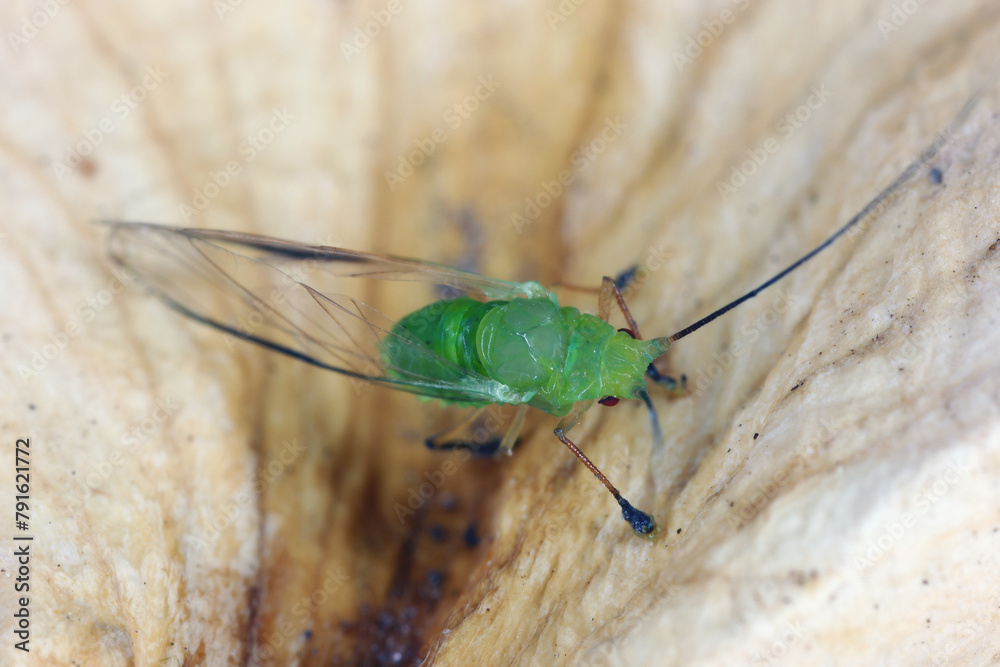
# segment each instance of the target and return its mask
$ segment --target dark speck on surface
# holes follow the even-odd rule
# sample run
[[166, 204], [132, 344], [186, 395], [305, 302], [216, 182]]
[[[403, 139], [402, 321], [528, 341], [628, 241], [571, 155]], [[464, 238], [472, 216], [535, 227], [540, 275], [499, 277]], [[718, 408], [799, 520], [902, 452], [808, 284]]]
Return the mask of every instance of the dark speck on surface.
[[475, 548], [480, 542], [475, 523], [470, 523], [463, 535], [463, 541], [468, 548]]

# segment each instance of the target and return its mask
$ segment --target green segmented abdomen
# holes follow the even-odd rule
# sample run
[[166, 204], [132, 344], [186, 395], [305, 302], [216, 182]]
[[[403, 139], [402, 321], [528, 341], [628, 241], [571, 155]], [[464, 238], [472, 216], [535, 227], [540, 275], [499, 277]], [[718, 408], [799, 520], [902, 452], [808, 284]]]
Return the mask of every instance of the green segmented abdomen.
[[[579, 318], [579, 311], [573, 308], [561, 309], [553, 300], [544, 298], [524, 298], [479, 302], [467, 296], [435, 302], [411, 313], [399, 321], [392, 331], [395, 336], [419, 340], [436, 354], [421, 353], [420, 348], [386, 342], [382, 347], [387, 372], [401, 376], [411, 374], [432, 380], [461, 383], [454, 370], [441, 362], [440, 357], [502, 385], [493, 397], [493, 403], [527, 402], [541, 390], [556, 388], [565, 361], [570, 330], [566, 322]], [[450, 402], [471, 403], [452, 392], [432, 392], [430, 396]]]
[[[453, 299], [438, 301], [411, 313], [398, 322], [392, 333], [399, 335], [401, 328], [432, 349], [435, 353], [460, 366], [484, 375], [488, 375], [478, 358], [476, 340], [479, 326], [484, 316], [491, 310], [508, 302], [504, 301], [479, 302], [467, 296]], [[393, 359], [393, 365], [420, 373], [420, 368], [414, 368], [414, 363], [420, 364], [418, 359]]]
[[[455, 370], [441, 363], [442, 358], [501, 384], [492, 400], [498, 403], [524, 402], [555, 415], [565, 415], [575, 402], [610, 395], [631, 398], [644, 386], [644, 373], [649, 363], [666, 349], [666, 339], [636, 340], [594, 316], [580, 313], [576, 308], [559, 306], [552, 298], [526, 298], [482, 303], [468, 297], [437, 301], [408, 315], [392, 329], [395, 336], [418, 339], [436, 354], [432, 355], [410, 346], [387, 344], [382, 348], [387, 371], [392, 374], [412, 373], [428, 379], [461, 384]], [[457, 391], [428, 393], [445, 401], [469, 403]]]

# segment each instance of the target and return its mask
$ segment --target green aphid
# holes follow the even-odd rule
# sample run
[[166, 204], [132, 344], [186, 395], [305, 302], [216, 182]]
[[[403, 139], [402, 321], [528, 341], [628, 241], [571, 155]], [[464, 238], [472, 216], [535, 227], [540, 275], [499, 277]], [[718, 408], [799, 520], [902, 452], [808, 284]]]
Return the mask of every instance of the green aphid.
[[[596, 400], [612, 406], [618, 398], [649, 399], [644, 379], [653, 361], [670, 347], [666, 338], [639, 340], [628, 330], [616, 330], [604, 320], [571, 307], [560, 307], [556, 296], [536, 283], [526, 283], [524, 291], [539, 295], [481, 302], [465, 296], [432, 303], [402, 318], [382, 344], [382, 360], [387, 369], [406, 369], [389, 373], [401, 381], [413, 376], [439, 379], [447, 388], [429, 390], [423, 395], [452, 403], [482, 407], [494, 404], [526, 405], [565, 419], [554, 432], [610, 490], [622, 509], [623, 515], [638, 534], [652, 534], [656, 526], [651, 516], [634, 508], [565, 435], [580, 414]], [[498, 448], [509, 453], [522, 419], [518, 417]], [[478, 374], [476, 378], [454, 373], [455, 367]], [[469, 396], [488, 395], [490, 400], [472, 401]], [[612, 290], [621, 298], [616, 286]]]
[[[494, 404], [525, 404], [559, 417], [569, 414], [577, 402], [607, 397], [638, 398], [645, 389], [644, 376], [650, 363], [670, 346], [665, 339], [638, 340], [625, 331], [617, 331], [605, 321], [572, 307], [560, 307], [555, 294], [545, 296], [481, 302], [465, 296], [432, 303], [404, 317], [383, 344], [383, 358], [387, 368], [400, 368], [426, 377], [453, 378], [436, 361], [438, 356], [495, 382], [481, 388], [489, 394]], [[430, 392], [425, 395], [448, 401], [455, 401], [453, 392]], [[418, 341], [424, 345], [399, 345], [398, 339]], [[424, 353], [424, 346], [433, 350], [435, 358]], [[454, 378], [455, 384], [461, 384], [461, 378]]]
[[[554, 433], [612, 493], [636, 534], [653, 535], [657, 526], [650, 515], [634, 508], [565, 434], [595, 401], [612, 406], [620, 399], [642, 399], [649, 409], [654, 439], [662, 446], [658, 423], [646, 386], [647, 378], [675, 393], [683, 392], [683, 383], [661, 375], [653, 363], [674, 342], [694, 332], [783, 278], [874, 212], [936, 155], [943, 143], [935, 142], [864, 208], [822, 244], [760, 286], [671, 336], [643, 340], [619, 290], [629, 274], [615, 280], [605, 277], [599, 290], [598, 317], [559, 304], [557, 296], [536, 282], [512, 283], [424, 261], [369, 254], [325, 246], [300, 244], [257, 235], [139, 223], [109, 222], [111, 257], [176, 310], [227, 333], [349, 377], [408, 391], [423, 398], [481, 410], [496, 404], [520, 406], [502, 440], [467, 442], [428, 438], [428, 445], [437, 448], [457, 446], [510, 453], [523, 423], [525, 409], [530, 406], [560, 418]], [[371, 293], [364, 281], [389, 281], [398, 285], [443, 286], [458, 296], [433, 300], [394, 321], [364, 303], [360, 295]], [[983, 90], [971, 98], [942, 136], [951, 136], [966, 119]], [[617, 330], [607, 321], [617, 304], [630, 328]]]
[[[510, 452], [523, 425], [525, 409], [530, 406], [562, 418], [554, 432], [613, 494], [636, 533], [651, 535], [657, 526], [651, 516], [634, 508], [565, 435], [596, 399], [609, 406], [619, 398], [642, 399], [652, 408], [644, 383], [647, 375], [677, 392], [678, 384], [656, 372], [651, 362], [670, 347], [667, 338], [641, 340], [616, 283], [607, 277], [601, 291], [600, 318], [559, 304], [557, 296], [536, 282], [510, 283], [428, 262], [367, 254], [333, 247], [303, 245], [256, 235], [113, 221], [110, 246], [113, 259], [179, 312], [230, 334], [338, 373], [410, 392], [430, 401], [482, 409], [495, 404], [521, 406], [502, 438], [468, 442], [428, 438], [427, 445], [434, 448], [466, 447], [479, 451]], [[460, 292], [460, 297], [435, 300], [395, 322], [351, 295], [367, 292], [361, 281], [423, 282]], [[613, 303], [620, 305], [632, 329], [617, 330], [606, 321]], [[651, 415], [657, 440], [660, 432], [654, 411]]]

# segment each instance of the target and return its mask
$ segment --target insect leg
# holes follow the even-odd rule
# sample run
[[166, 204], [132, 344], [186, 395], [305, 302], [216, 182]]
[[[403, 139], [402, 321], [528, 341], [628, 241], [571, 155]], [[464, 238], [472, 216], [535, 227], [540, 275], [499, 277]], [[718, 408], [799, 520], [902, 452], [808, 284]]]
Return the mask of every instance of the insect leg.
[[663, 443], [662, 429], [659, 422], [658, 415], [654, 407], [647, 391], [643, 390], [639, 393], [639, 398], [643, 401], [647, 408], [650, 415], [651, 425], [655, 445], [662, 447]]
[[639, 265], [632, 265], [632, 266], [618, 274], [614, 281], [619, 290], [625, 290], [633, 281], [639, 269]]
[[[467, 437], [467, 427], [475, 423], [489, 406], [485, 406], [472, 412], [469, 416], [441, 432], [430, 436], [425, 439], [425, 445], [429, 450], [448, 451], [459, 449], [467, 449], [475, 456], [494, 456], [501, 448], [502, 442], [500, 438], [491, 438], [482, 442], [472, 441]], [[512, 442], [509, 447], [514, 447]]]
[[[612, 297], [616, 300], [635, 338], [641, 339], [637, 325], [628, 308], [621, 294], [622, 284], [627, 285], [633, 276], [627, 272], [614, 279], [604, 276], [598, 307], [599, 316], [606, 321], [610, 313], [611, 301]], [[679, 381], [658, 371], [654, 364], [650, 364], [646, 372], [647, 377], [654, 382], [663, 387], [672, 394], [683, 395], [686, 388], [686, 375], [682, 374]], [[647, 395], [646, 402], [650, 405]]]
[[636, 339], [641, 339], [637, 324], [630, 312], [622, 296], [618, 285], [615, 279], [605, 276], [602, 280], [602, 285], [599, 297], [598, 306], [598, 316], [605, 321], [609, 321], [612, 299], [616, 301], [628, 324], [631, 333]]
[[551, 284], [554, 287], [577, 292], [592, 294], [599, 294], [600, 288], [596, 287], [584, 286], [560, 281], [556, 281]]
[[681, 375], [679, 380], [661, 373], [660, 373], [652, 362], [647, 368], [646, 375], [650, 380], [656, 383], [670, 393], [674, 395], [683, 395], [686, 390], [686, 385], [687, 379], [685, 374]]
[[[616, 280], [606, 276], [602, 280], [602, 287], [599, 299], [598, 310], [599, 317], [607, 321], [610, 313], [612, 298], [617, 302], [635, 338], [641, 339], [637, 325], [627, 306], [621, 293], [621, 288], [629, 283], [634, 275], [634, 271], [622, 273]], [[652, 363], [647, 369], [646, 375], [649, 379], [663, 387], [672, 394], [682, 395], [686, 387], [686, 376], [682, 374], [679, 381], [658, 371]]]
[[632, 527], [637, 534], [644, 535], [652, 534], [656, 529], [656, 525], [652, 516], [633, 507], [619, 492], [604, 475], [566, 435], [562, 426], [563, 422], [553, 431], [556, 436], [597, 478], [608, 490], [618, 503], [622, 510], [622, 516]]
[[[619, 290], [624, 290], [632, 283], [639, 269], [638, 265], [634, 265], [618, 274], [614, 281]], [[573, 291], [592, 294], [599, 294], [602, 288], [598, 287], [584, 286], [560, 281], [556, 281], [552, 283], [553, 287], [557, 287]]]
[[[630, 333], [637, 339], [641, 338], [637, 325], [627, 306], [621, 293], [621, 286], [628, 284], [634, 275], [634, 270], [624, 273], [615, 279], [605, 276], [602, 281], [602, 286], [599, 298], [598, 313], [600, 318], [607, 321], [610, 316], [612, 300], [616, 301], [630, 327]], [[668, 388], [671, 393], [682, 394], [687, 380], [683, 375], [680, 383], [658, 372], [653, 364], [649, 364], [646, 374], [652, 380]], [[658, 416], [647, 392], [643, 391], [639, 397], [643, 400], [649, 411], [652, 431], [654, 436], [654, 442], [658, 445], [662, 445], [662, 431], [659, 423]]]
[[521, 404], [516, 411], [512, 425], [508, 429], [503, 439], [499, 444], [498, 453], [503, 454], [510, 455], [523, 426], [528, 406], [527, 404]]
[[482, 443], [472, 443], [462, 440], [451, 440], [437, 441], [434, 436], [426, 438], [425, 442], [426, 448], [437, 451], [449, 451], [461, 449], [468, 449], [474, 456], [481, 457], [494, 457], [500, 450], [501, 439], [492, 439]]

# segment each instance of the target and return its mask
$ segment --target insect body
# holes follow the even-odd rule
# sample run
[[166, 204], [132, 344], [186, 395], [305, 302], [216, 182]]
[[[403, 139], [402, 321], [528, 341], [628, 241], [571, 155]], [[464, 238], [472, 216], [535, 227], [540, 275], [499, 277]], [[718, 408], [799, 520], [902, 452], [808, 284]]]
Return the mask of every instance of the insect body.
[[[560, 307], [555, 294], [542, 297], [483, 302], [463, 297], [433, 303], [404, 317], [394, 330], [398, 338], [412, 337], [452, 363], [498, 382], [492, 402], [511, 404], [525, 403], [560, 418], [570, 413], [577, 402], [599, 399], [603, 397], [640, 398], [645, 389], [644, 376], [651, 362], [668, 348], [666, 339], [638, 340], [625, 331], [617, 331], [607, 322], [571, 307]], [[424, 365], [428, 355], [410, 353], [420, 347], [395, 345], [396, 338], [388, 338], [383, 347], [387, 368], [401, 368], [426, 376], [433, 376], [439, 368], [436, 364]], [[434, 397], [453, 401], [448, 394]]]
[[[610, 490], [636, 534], [653, 534], [656, 526], [652, 516], [633, 507], [565, 434], [597, 399], [610, 406], [619, 398], [642, 399], [650, 409], [655, 434], [659, 428], [645, 384], [646, 377], [675, 390], [679, 384], [659, 373], [652, 362], [673, 344], [782, 279], [872, 214], [937, 154], [942, 144], [936, 141], [911, 163], [889, 186], [824, 242], [761, 285], [669, 337], [642, 340], [615, 281], [605, 277], [600, 293], [598, 317], [560, 306], [555, 295], [536, 282], [506, 282], [428, 262], [367, 254], [333, 247], [305, 245], [257, 235], [139, 223], [111, 222], [110, 253], [116, 262], [135, 274], [158, 296], [181, 313], [220, 330], [331, 371], [453, 404], [480, 407], [498, 403], [521, 406], [499, 449], [510, 452], [528, 406], [562, 418], [553, 433]], [[445, 286], [460, 296], [431, 302], [394, 321], [367, 305], [358, 295], [366, 292], [358, 282], [372, 280]], [[950, 136], [963, 123], [983, 91], [972, 97], [941, 136]], [[606, 321], [615, 302], [631, 328], [617, 331]]]
[[[643, 377], [670, 344], [665, 337], [643, 342], [632, 333], [637, 329], [613, 281], [606, 279], [601, 301], [602, 319], [559, 304], [555, 295], [536, 282], [506, 282], [419, 260], [371, 255], [333, 247], [302, 245], [263, 236], [212, 230], [188, 229], [151, 224], [111, 222], [110, 252], [114, 261], [138, 275], [155, 294], [181, 313], [230, 334], [332, 371], [448, 403], [474, 407], [502, 404], [522, 406], [497, 449], [510, 452], [523, 422], [523, 409], [530, 406], [562, 418], [554, 433], [612, 493], [635, 532], [649, 535], [656, 527], [651, 516], [633, 507], [565, 434], [596, 398], [642, 398], [650, 405]], [[360, 293], [363, 286], [350, 281], [424, 282], [457, 290], [462, 296], [430, 303], [394, 321], [342, 290]], [[633, 330], [617, 331], [605, 321], [612, 298], [616, 298]]]

